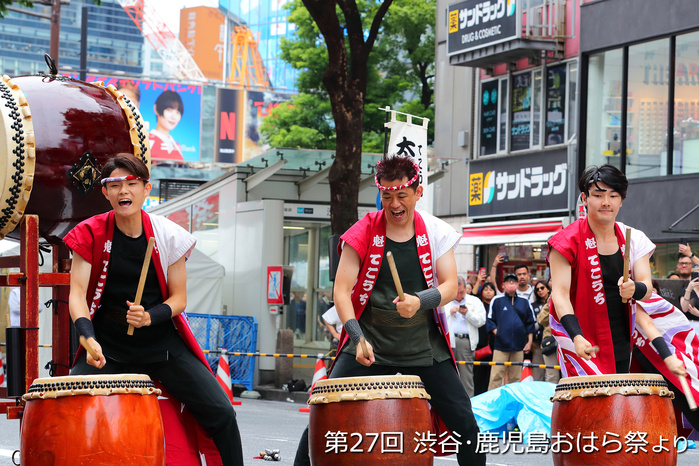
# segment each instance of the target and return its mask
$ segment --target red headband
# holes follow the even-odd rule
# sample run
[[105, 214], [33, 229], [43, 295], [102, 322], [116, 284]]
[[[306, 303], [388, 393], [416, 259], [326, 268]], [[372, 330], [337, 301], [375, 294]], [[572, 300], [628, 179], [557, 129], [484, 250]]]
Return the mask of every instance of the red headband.
[[[388, 191], [395, 191], [407, 188], [408, 187], [418, 180], [419, 176], [419, 167], [415, 162], [413, 165], [416, 171], [416, 175], [411, 179], [405, 183], [401, 185], [392, 187], [386, 187], [380, 184], [378, 178], [378, 174], [375, 174], [375, 183], [379, 190]], [[377, 162], [377, 164], [381, 162]]]

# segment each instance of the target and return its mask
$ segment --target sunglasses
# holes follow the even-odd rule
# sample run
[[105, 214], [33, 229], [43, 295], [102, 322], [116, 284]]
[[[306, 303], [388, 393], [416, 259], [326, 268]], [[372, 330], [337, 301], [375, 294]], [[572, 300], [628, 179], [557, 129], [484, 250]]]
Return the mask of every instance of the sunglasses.
[[537, 292], [538, 291], [541, 291], [547, 289], [544, 287], [536, 287]]

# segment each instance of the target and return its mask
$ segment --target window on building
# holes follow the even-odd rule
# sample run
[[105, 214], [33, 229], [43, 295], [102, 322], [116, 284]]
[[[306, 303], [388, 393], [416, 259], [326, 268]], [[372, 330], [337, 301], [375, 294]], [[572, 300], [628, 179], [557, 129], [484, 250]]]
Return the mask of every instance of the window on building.
[[681, 174], [699, 172], [699, 94], [697, 94], [697, 86], [699, 86], [699, 32], [696, 32], [678, 36], [676, 40], [676, 59], [674, 123], [673, 129], [674, 139], [673, 173]]
[[542, 115], [541, 111], [542, 105], [542, 69], [533, 70], [532, 102], [532, 110], [533, 108], [532, 116], [531, 147], [539, 147], [541, 143], [541, 129]]
[[566, 113], [567, 65], [563, 64], [547, 68], [546, 97], [546, 110], [545, 143], [547, 146], [552, 145], [562, 144], [566, 142], [565, 133]]
[[577, 104], [578, 90], [577, 86], [578, 78], [578, 61], [573, 61], [568, 64], [568, 82], [567, 91], [568, 95], [567, 116], [567, 139], [569, 139], [577, 132]]
[[628, 178], [659, 176], [667, 172], [667, 138], [669, 74], [669, 38], [629, 47], [628, 62], [628, 84], [626, 140], [626, 174]]
[[532, 85], [532, 73], [528, 71], [513, 76], [512, 94], [511, 103], [511, 121], [510, 150], [515, 151], [529, 149], [531, 145], [532, 119], [532, 102], [533, 98]]
[[493, 80], [481, 84], [480, 139], [480, 155], [492, 155], [497, 152], [498, 140], [497, 136], [498, 122], [498, 88], [499, 80]]
[[508, 131], [508, 101], [509, 103], [508, 94], [508, 79], [500, 79], [500, 98], [499, 125], [498, 142], [499, 140], [498, 151], [502, 152], [507, 151]]
[[589, 59], [587, 98], [587, 113], [586, 126], [587, 130], [586, 147], [586, 165], [600, 165], [606, 163], [612, 164], [620, 168], [621, 130], [622, 50], [618, 49], [591, 55]]

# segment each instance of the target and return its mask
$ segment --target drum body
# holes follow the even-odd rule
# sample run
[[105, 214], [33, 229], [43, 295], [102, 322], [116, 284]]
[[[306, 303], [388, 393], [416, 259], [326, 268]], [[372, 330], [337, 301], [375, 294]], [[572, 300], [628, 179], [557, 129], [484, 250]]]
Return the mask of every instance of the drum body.
[[113, 86], [103, 87], [99, 83], [91, 84], [61, 76], [20, 76], [11, 79], [4, 76], [0, 82], [0, 194], [0, 237], [8, 236], [19, 239], [19, 229], [15, 229], [24, 214], [38, 214], [40, 235], [48, 242], [57, 243], [76, 224], [94, 215], [109, 210], [110, 206], [101, 191], [99, 179], [103, 165], [117, 153], [128, 153], [142, 159], [150, 169], [150, 154], [146, 129], [138, 109]]
[[390, 464], [397, 465], [432, 465], [434, 455], [426, 445], [419, 445], [416, 439], [427, 437], [430, 432], [434, 435], [428, 401], [429, 397], [419, 377], [415, 376], [373, 376], [329, 379], [318, 381], [314, 387], [310, 396], [309, 449], [311, 464], [315, 466], [324, 465]]
[[554, 397], [551, 424], [551, 445], [555, 466], [568, 465], [603, 464], [608, 465], [645, 465], [654, 466], [675, 465], [677, 461], [677, 450], [675, 444], [677, 432], [672, 404], [673, 395], [660, 375], [652, 374], [615, 374], [607, 375], [563, 378], [558, 383]]
[[60, 465], [165, 465], [164, 431], [157, 398], [161, 391], [155, 389], [150, 377], [139, 374], [115, 374], [100, 376], [71, 376], [36, 379], [23, 399], [26, 403], [21, 429], [20, 453], [22, 465], [31, 466]]

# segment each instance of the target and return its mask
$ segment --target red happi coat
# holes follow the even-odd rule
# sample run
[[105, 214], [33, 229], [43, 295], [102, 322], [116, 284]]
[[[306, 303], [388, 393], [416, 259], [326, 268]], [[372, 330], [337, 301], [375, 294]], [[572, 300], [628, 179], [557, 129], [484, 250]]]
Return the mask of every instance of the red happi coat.
[[[165, 428], [167, 465], [200, 465], [200, 452], [204, 455], [209, 466], [222, 465], [218, 451], [210, 438], [196, 422], [188, 411], [182, 411], [180, 402], [167, 393], [158, 381], [154, 381], [163, 392], [163, 396], [158, 397]], [[70, 231], [64, 239], [65, 244], [76, 254], [93, 264], [87, 290], [88, 304], [91, 320], [99, 308], [99, 304], [106, 281], [115, 223], [115, 213], [112, 211], [89, 218], [82, 222]], [[147, 239], [156, 237], [152, 255], [152, 260], [164, 301], [169, 295], [166, 276], [161, 260], [158, 238], [149, 214], [141, 210], [144, 231]], [[185, 314], [182, 313], [172, 318], [173, 323], [187, 346], [207, 368], [211, 370], [205, 357], [191, 330]], [[76, 358], [85, 350], [80, 346]], [[196, 428], [192, 428], [193, 422]]]
[[[616, 373], [615, 358], [603, 284], [601, 267], [595, 237], [586, 219], [579, 219], [551, 238], [548, 243], [550, 247], [563, 255], [571, 263], [571, 273], [570, 298], [575, 314], [578, 318], [583, 335], [593, 346], [598, 345], [600, 349], [596, 358], [587, 361], [577, 356], [573, 343], [561, 324], [552, 299], [549, 319], [553, 336], [556, 337], [558, 358], [564, 377]], [[641, 231], [632, 229], [630, 251], [630, 278], [633, 279], [633, 266], [636, 260], [654, 251], [655, 247]], [[625, 248], [624, 225], [618, 222], [615, 225], [615, 235], [623, 255]], [[635, 319], [635, 300], [631, 299], [625, 306], [630, 329], [634, 329]]]

